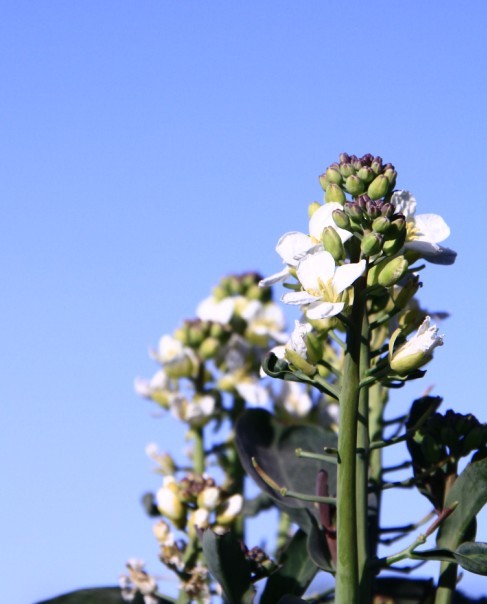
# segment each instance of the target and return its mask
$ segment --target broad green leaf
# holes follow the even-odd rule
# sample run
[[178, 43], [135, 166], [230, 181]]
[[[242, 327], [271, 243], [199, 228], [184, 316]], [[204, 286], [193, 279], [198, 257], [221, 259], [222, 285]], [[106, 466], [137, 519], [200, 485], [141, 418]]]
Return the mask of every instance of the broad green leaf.
[[310, 560], [308, 555], [307, 540], [307, 536], [302, 530], [298, 530], [294, 535], [279, 559], [280, 568], [269, 577], [260, 600], [260, 604], [274, 604], [279, 601], [280, 597], [286, 595], [301, 596], [305, 591], [316, 574], [318, 569]]
[[233, 534], [229, 532], [219, 536], [210, 529], [203, 531], [202, 546], [206, 563], [211, 574], [220, 585], [223, 591], [225, 600], [228, 604], [241, 604], [244, 600], [244, 596], [251, 586], [251, 576], [249, 563], [246, 559], [242, 550], [240, 544]]
[[452, 553], [459, 565], [464, 569], [476, 574], [483, 575], [487, 575], [487, 544], [478, 542], [464, 542]]
[[271, 487], [261, 478], [252, 464], [252, 458], [255, 458], [260, 468], [281, 487], [303, 494], [315, 495], [316, 478], [320, 469], [325, 468], [328, 474], [330, 494], [336, 493], [336, 465], [325, 461], [297, 458], [294, 451], [298, 448], [316, 453], [323, 453], [324, 447], [336, 447], [337, 441], [336, 436], [333, 432], [324, 430], [316, 426], [288, 426], [278, 421], [267, 411], [260, 409], [249, 409], [242, 414], [236, 425], [236, 440], [239, 456], [244, 468], [262, 490], [272, 497], [278, 506], [289, 514], [292, 520], [300, 526], [305, 532], [309, 532], [311, 528], [309, 513], [317, 519], [317, 509], [314, 503], [300, 500], [290, 497], [284, 497]]
[[[58, 596], [52, 599], [42, 601], [36, 604], [126, 604], [121, 595], [121, 589], [118, 587], [103, 587], [101, 588], [93, 588], [78, 590]], [[139, 592], [132, 601], [132, 604], [145, 604], [142, 596]], [[159, 604], [171, 604], [175, 602], [173, 599], [159, 598]]]
[[470, 463], [458, 477], [447, 495], [445, 503], [446, 508], [450, 507], [457, 503], [457, 507], [449, 517], [441, 524], [438, 535], [437, 543], [439, 547], [454, 550], [462, 543], [472, 537], [472, 524], [476, 517], [487, 501], [487, 458]]
[[382, 601], [392, 602], [395, 604], [432, 604], [434, 601], [434, 586], [432, 580], [392, 577], [390, 578], [379, 578], [376, 582], [374, 594], [377, 599], [382, 598]]

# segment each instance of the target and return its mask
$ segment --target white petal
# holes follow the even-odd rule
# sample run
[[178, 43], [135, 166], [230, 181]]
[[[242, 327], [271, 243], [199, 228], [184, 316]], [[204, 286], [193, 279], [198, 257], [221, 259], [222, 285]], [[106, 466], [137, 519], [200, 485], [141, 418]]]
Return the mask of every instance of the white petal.
[[322, 319], [327, 318], [334, 316], [338, 314], [342, 311], [344, 307], [344, 303], [339, 303], [319, 302], [319, 301], [310, 305], [306, 310], [306, 315], [309, 319], [314, 320]]
[[270, 276], [263, 279], [259, 283], [259, 287], [267, 287], [275, 284], [282, 281], [286, 280], [290, 273], [289, 267], [285, 267], [283, 270]]
[[366, 266], [365, 260], [362, 260], [358, 263], [352, 263], [343, 265], [337, 267], [332, 281], [334, 288], [337, 293], [341, 293], [355, 281], [359, 277], [364, 273]]
[[298, 262], [314, 244], [309, 236], [300, 232], [290, 232], [283, 235], [279, 240], [276, 246], [276, 250], [286, 264], [293, 266], [296, 266]]
[[457, 255], [455, 251], [441, 246], [437, 244], [424, 241], [412, 241], [405, 244], [405, 249], [410, 249], [420, 254], [422, 258], [434, 264], [445, 265], [450, 265], [454, 263]]
[[414, 216], [416, 209], [416, 200], [410, 192], [406, 190], [401, 190], [394, 192], [391, 198], [391, 202], [395, 207], [396, 213], [400, 213], [404, 215], [406, 219]]
[[212, 321], [224, 324], [229, 322], [233, 313], [234, 307], [234, 300], [230, 296], [219, 301], [212, 297], [208, 297], [201, 302], [198, 306], [196, 312], [197, 317], [205, 321]]
[[317, 297], [309, 294], [305, 291], [301, 291], [299, 292], [290, 292], [285, 294], [282, 298], [282, 302], [287, 304], [298, 305], [303, 305], [312, 303], [320, 299]]
[[416, 216], [414, 221], [416, 229], [419, 229], [414, 239], [421, 241], [426, 241], [432, 243], [438, 243], [446, 239], [450, 234], [450, 229], [442, 217], [436, 214], [422, 214], [417, 216]]
[[317, 209], [313, 214], [309, 222], [309, 230], [310, 234], [315, 240], [320, 241], [324, 228], [330, 226], [336, 230], [343, 242], [347, 241], [353, 235], [348, 230], [338, 228], [334, 220], [332, 214], [335, 209], [343, 209], [342, 205], [336, 202], [329, 202]]
[[315, 253], [306, 255], [299, 263], [297, 269], [297, 275], [300, 282], [306, 290], [314, 290], [319, 289], [319, 280], [325, 283], [329, 281], [333, 276], [335, 271], [335, 261], [329, 252], [323, 251], [319, 251]]
[[267, 403], [269, 399], [269, 394], [267, 390], [256, 382], [242, 382], [236, 385], [236, 389], [240, 396], [247, 402], [252, 405], [263, 405]]

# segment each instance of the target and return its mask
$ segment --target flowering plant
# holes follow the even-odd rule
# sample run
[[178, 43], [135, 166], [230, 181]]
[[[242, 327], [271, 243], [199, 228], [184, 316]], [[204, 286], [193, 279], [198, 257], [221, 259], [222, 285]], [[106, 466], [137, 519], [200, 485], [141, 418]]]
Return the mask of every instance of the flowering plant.
[[[430, 314], [415, 300], [425, 262], [447, 265], [454, 263], [456, 252], [438, 245], [450, 235], [445, 220], [434, 214], [416, 214], [416, 199], [407, 191], [395, 189], [397, 174], [393, 165], [369, 154], [360, 158], [344, 153], [320, 178], [326, 201], [309, 206], [309, 233], [294, 231], [281, 236], [276, 249], [286, 267], [265, 279], [255, 273], [226, 276], [197, 309], [195, 318], [184, 322], [172, 335], [164, 335], [152, 356], [159, 366], [152, 379], [137, 379], [136, 392], [155, 403], [185, 425], [191, 445], [189, 464], [151, 444], [147, 449], [163, 479], [158, 491], [143, 498], [147, 512], [158, 519], [154, 527], [161, 562], [178, 578], [178, 596], [169, 597], [138, 560], [131, 559], [121, 580], [120, 601], [144, 601], [149, 604], [169, 602], [291, 604], [302, 602], [348, 604], [474, 602], [457, 592], [457, 569], [487, 575], [487, 544], [475, 541], [475, 518], [487, 500], [487, 428], [471, 415], [438, 411], [443, 399], [425, 392], [403, 415], [390, 419], [387, 413], [390, 391], [425, 375], [424, 367], [444, 340]], [[425, 519], [390, 529], [380, 521], [385, 490], [415, 488], [430, 501], [431, 511]], [[276, 538], [267, 550], [248, 542], [248, 526], [269, 508], [277, 512]], [[404, 561], [422, 562], [439, 560], [440, 572], [436, 582], [407, 576]], [[281, 302], [299, 307], [302, 314], [288, 334], [282, 308], [273, 301], [271, 287], [279, 282], [287, 289]], [[388, 461], [389, 448], [405, 442], [410, 459], [394, 467]], [[330, 576], [329, 588], [312, 594], [309, 585], [324, 573]], [[407, 538], [410, 544], [396, 552], [383, 549]], [[394, 472], [409, 470], [407, 479], [394, 479]], [[261, 490], [256, 493], [249, 488], [249, 479]], [[468, 456], [469, 460], [460, 472], [459, 461]]]

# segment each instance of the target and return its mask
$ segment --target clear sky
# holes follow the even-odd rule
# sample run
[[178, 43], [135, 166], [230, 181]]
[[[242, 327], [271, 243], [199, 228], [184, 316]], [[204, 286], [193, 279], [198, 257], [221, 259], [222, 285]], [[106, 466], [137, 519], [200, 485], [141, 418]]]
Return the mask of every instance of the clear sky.
[[[487, 148], [487, 3], [483, 1], [328, 1], [128, 0], [15, 0], [0, 7], [0, 227], [2, 387], [0, 454], [3, 483], [0, 511], [2, 588], [4, 602], [27, 604], [79, 587], [114, 584], [129, 556], [143, 557], [158, 574], [157, 546], [139, 501], [142, 493], [159, 485], [143, 449], [150, 440], [167, 449], [185, 446], [174, 438], [174, 422], [154, 418], [155, 407], [134, 395], [133, 378], [138, 375], [149, 377], [156, 370], [146, 351], [183, 319], [193, 316], [196, 305], [224, 273], [256, 269], [268, 275], [281, 267], [273, 246], [282, 232], [307, 229], [307, 204], [322, 197], [317, 177], [341, 152], [378, 154], [398, 167], [398, 186], [413, 190], [421, 212], [441, 213], [453, 230], [448, 245], [460, 253], [454, 267], [429, 266], [420, 296], [425, 307], [452, 312], [441, 328], [447, 345], [439, 349], [424, 381], [412, 383], [397, 395], [397, 410], [431, 384], [457, 412], [473, 411], [485, 422], [486, 271], [484, 262]], [[472, 595], [487, 592], [481, 578], [469, 574], [463, 584]], [[477, 538], [487, 542], [487, 523], [484, 511]], [[416, 512], [408, 502], [402, 521], [410, 521]]]

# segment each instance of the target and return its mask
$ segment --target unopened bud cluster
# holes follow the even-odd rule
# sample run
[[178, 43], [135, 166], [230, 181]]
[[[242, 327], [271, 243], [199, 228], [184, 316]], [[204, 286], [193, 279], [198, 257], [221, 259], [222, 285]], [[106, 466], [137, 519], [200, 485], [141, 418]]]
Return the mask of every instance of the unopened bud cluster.
[[332, 202], [345, 203], [347, 194], [355, 198], [366, 193], [373, 200], [385, 197], [393, 190], [396, 182], [397, 172], [391, 163], [384, 164], [381, 157], [366, 154], [360, 158], [343, 152], [339, 158], [339, 162], [331, 164], [325, 172], [320, 177], [320, 183], [325, 192], [325, 201]]

